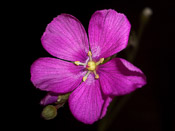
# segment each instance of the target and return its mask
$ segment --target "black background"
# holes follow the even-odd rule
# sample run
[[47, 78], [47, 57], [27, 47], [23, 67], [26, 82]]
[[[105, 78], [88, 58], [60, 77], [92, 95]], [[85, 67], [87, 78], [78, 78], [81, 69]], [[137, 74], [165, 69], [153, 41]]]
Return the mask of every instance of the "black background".
[[[11, 20], [13, 23], [14, 30], [12, 31], [15, 36], [14, 43], [18, 49], [14, 51], [18, 54], [18, 58], [19, 62], [13, 63], [20, 68], [14, 76], [14, 77], [22, 86], [17, 85], [9, 86], [15, 90], [12, 103], [14, 103], [13, 108], [10, 108], [10, 112], [16, 116], [14, 117], [10, 116], [7, 122], [16, 123], [14, 127], [20, 128], [24, 130], [28, 129], [33, 130], [76, 130], [97, 130], [100, 121], [96, 122], [92, 125], [86, 125], [76, 120], [72, 115], [67, 104], [62, 108], [58, 110], [58, 115], [55, 119], [48, 121], [43, 120], [40, 116], [43, 107], [39, 103], [46, 93], [35, 88], [30, 81], [30, 67], [33, 62], [40, 57], [53, 57], [43, 49], [40, 39], [48, 23], [50, 23], [53, 18], [62, 13], [66, 13], [71, 14], [81, 21], [87, 31], [89, 21], [92, 14], [97, 10], [111, 8], [123, 13], [127, 16], [132, 26], [132, 30], [137, 30], [139, 26], [139, 19], [141, 11], [146, 7], [149, 7], [154, 11], [148, 24], [143, 33], [140, 43], [140, 47], [134, 63], [137, 67], [141, 68], [147, 77], [147, 85], [142, 88], [137, 90], [127, 102], [111, 125], [108, 130], [113, 131], [168, 131], [175, 130], [174, 108], [175, 102], [173, 98], [175, 93], [173, 90], [175, 77], [174, 66], [175, 68], [174, 42], [173, 17], [175, 17], [173, 10], [174, 7], [172, 2], [168, 1], [156, 1], [150, 0], [146, 1], [128, 0], [121, 0], [91, 1], [93, 0], [77, 2], [79, 1], [61, 1], [57, 0], [57, 2], [50, 1], [34, 2], [26, 2], [14, 3], [19, 6], [14, 6], [14, 13], [12, 9], [9, 17], [14, 16]], [[22, 75], [18, 75], [18, 71], [22, 71]]]

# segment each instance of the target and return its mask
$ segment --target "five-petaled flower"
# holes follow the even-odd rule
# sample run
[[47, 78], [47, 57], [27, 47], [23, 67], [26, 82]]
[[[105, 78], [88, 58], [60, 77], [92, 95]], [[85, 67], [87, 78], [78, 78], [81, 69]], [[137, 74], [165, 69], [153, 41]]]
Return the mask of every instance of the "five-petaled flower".
[[65, 94], [71, 92], [68, 101], [70, 109], [75, 118], [84, 123], [91, 124], [100, 119], [106, 114], [107, 108], [113, 97], [130, 93], [136, 89], [141, 87], [146, 84], [146, 78], [141, 70], [122, 58], [115, 58], [103, 64], [104, 59], [113, 55], [124, 49], [127, 45], [131, 26], [128, 20], [124, 14], [116, 12], [117, 11], [111, 9], [107, 10], [100, 10], [95, 12], [90, 19], [88, 30], [88, 37], [85, 30], [80, 21], [73, 16], [68, 14], [62, 14], [57, 16], [47, 27], [41, 39], [43, 47], [52, 55], [58, 58], [40, 58], [33, 63], [31, 67], [31, 80], [35, 87], [45, 91], [53, 92], [47, 97], [52, 102], [56, 101], [57, 96], [51, 94]]

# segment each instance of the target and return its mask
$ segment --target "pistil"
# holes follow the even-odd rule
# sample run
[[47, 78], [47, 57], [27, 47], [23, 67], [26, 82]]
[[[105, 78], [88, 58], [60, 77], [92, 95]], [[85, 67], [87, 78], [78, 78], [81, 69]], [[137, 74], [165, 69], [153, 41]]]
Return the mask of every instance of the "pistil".
[[79, 66], [79, 65], [83, 66], [88, 70], [84, 77], [83, 78], [83, 82], [86, 81], [87, 78], [90, 73], [93, 72], [95, 76], [96, 80], [97, 78], [98, 80], [99, 76], [96, 71], [97, 66], [101, 64], [102, 62], [103, 64], [104, 58], [101, 58], [98, 62], [94, 62], [92, 59], [92, 55], [91, 51], [88, 52], [89, 60], [87, 63], [83, 63], [79, 61], [75, 61], [74, 64]]

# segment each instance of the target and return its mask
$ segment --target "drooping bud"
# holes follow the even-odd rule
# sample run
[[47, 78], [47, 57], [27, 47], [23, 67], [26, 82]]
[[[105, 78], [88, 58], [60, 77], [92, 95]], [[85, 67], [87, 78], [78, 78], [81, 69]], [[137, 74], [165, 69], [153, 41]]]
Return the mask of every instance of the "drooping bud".
[[46, 106], [43, 110], [41, 114], [42, 116], [45, 120], [49, 120], [55, 118], [57, 115], [57, 111], [56, 107], [52, 105], [47, 105], [49, 106]]

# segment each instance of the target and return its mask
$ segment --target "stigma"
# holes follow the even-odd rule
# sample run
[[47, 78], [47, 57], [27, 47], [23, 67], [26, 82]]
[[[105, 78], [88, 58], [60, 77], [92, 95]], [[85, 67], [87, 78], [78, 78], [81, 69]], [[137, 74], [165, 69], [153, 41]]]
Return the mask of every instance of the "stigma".
[[87, 72], [83, 78], [83, 82], [87, 80], [88, 76], [91, 72], [94, 73], [96, 79], [100, 78], [99, 77], [99, 76], [96, 71], [97, 70], [97, 66], [103, 63], [104, 59], [105, 58], [102, 58], [98, 61], [96, 62], [92, 60], [92, 53], [90, 50], [88, 53], [89, 61], [87, 63], [83, 63], [79, 61], [75, 61], [74, 64], [78, 66], [81, 65], [79, 66], [84, 66], [87, 71]]
[[89, 61], [86, 66], [86, 70], [87, 69], [90, 71], [94, 71], [96, 68], [96, 63], [93, 61]]

